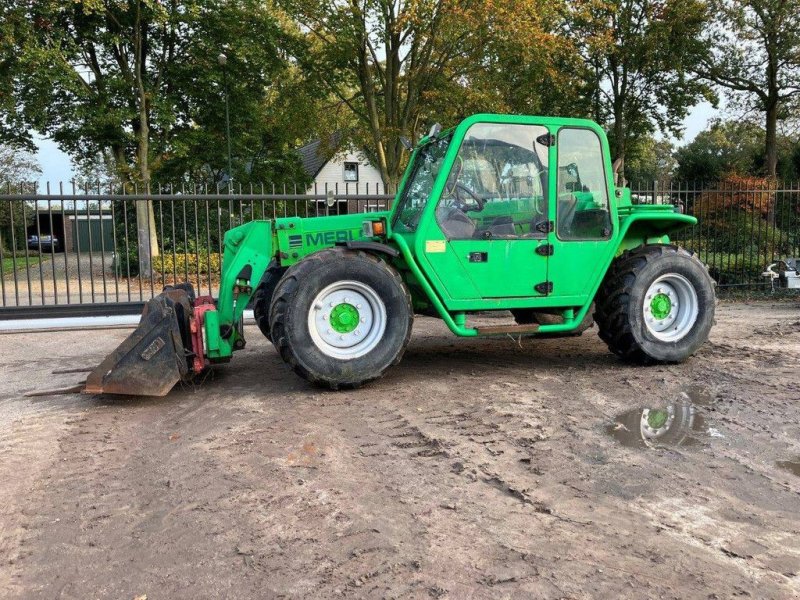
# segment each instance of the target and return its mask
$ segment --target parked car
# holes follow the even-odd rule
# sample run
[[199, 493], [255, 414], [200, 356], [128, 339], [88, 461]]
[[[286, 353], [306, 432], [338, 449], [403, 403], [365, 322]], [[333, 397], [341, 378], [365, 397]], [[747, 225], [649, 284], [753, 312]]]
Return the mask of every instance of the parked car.
[[59, 240], [54, 236], [47, 234], [39, 236], [35, 234], [31, 234], [28, 238], [27, 244], [29, 249], [36, 250], [40, 249], [47, 252], [59, 250]]

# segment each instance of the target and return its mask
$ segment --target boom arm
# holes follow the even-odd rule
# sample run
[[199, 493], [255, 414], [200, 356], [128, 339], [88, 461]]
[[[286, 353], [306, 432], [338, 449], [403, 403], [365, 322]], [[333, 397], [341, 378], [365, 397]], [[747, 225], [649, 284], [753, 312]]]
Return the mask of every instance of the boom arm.
[[273, 257], [276, 248], [272, 221], [254, 221], [229, 230], [224, 237], [223, 269], [218, 302], [216, 311], [205, 312], [206, 353], [211, 362], [228, 359], [234, 350], [243, 347], [244, 341], [239, 328], [244, 310]]

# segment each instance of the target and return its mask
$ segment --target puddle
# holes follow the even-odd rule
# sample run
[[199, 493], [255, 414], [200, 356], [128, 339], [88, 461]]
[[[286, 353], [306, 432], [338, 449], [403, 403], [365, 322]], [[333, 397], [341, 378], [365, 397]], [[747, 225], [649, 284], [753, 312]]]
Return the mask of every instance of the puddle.
[[800, 477], [800, 457], [793, 460], [777, 461], [777, 466], [792, 473], [794, 475]]
[[685, 395], [692, 404], [702, 406], [709, 406], [715, 403], [717, 399], [716, 394], [710, 389], [700, 385], [693, 385], [684, 388], [681, 396]]
[[709, 437], [725, 437], [718, 430], [708, 427], [704, 416], [698, 412], [697, 406], [707, 406], [714, 403], [715, 397], [711, 391], [700, 386], [691, 386], [680, 393], [674, 401], [665, 405], [638, 408], [621, 413], [616, 417], [615, 422], [606, 427], [606, 432], [626, 447], [640, 448], [666, 446], [689, 446], [699, 444]]

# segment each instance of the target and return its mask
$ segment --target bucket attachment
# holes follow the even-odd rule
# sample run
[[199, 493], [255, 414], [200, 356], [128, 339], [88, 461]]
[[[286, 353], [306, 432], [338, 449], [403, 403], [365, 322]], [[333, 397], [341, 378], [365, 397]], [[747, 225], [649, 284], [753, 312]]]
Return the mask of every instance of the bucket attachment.
[[190, 366], [194, 357], [190, 327], [192, 312], [193, 293], [184, 288], [168, 288], [163, 293], [147, 302], [136, 330], [90, 374], [86, 381], [84, 393], [98, 394], [103, 393], [150, 396], [165, 396], [178, 381], [190, 379], [193, 374]]

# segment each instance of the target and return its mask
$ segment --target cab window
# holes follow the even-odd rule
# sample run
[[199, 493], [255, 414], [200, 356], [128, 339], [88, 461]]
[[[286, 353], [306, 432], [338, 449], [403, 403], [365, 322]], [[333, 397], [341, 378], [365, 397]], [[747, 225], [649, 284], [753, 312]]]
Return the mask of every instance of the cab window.
[[410, 175], [402, 190], [392, 227], [399, 232], [413, 232], [417, 229], [421, 216], [430, 196], [450, 142], [451, 135], [447, 135], [430, 142], [415, 152]]
[[543, 126], [508, 124], [479, 123], [471, 126], [464, 138], [440, 199], [436, 212], [437, 222], [448, 239], [503, 239], [526, 237], [544, 237], [535, 227], [539, 222], [547, 220], [548, 130]]
[[558, 153], [557, 199], [556, 216], [558, 237], [565, 240], [601, 239], [609, 237], [611, 232], [611, 222], [609, 208], [609, 200], [604, 161], [600, 139], [595, 132], [588, 129], [572, 128], [564, 128], [559, 131], [557, 147]]

